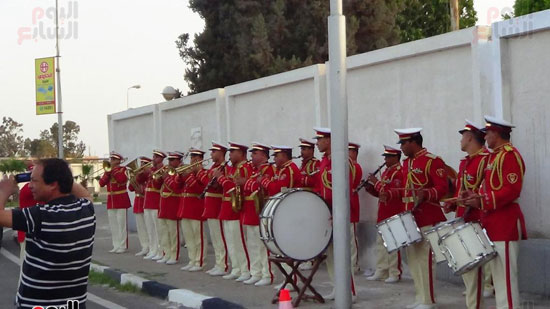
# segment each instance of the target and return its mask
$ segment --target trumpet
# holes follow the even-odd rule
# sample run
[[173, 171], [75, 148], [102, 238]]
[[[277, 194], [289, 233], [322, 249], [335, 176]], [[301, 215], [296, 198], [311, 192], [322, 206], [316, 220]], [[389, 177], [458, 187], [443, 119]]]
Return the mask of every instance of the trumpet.
[[186, 171], [195, 167], [198, 165], [202, 164], [213, 159], [209, 158], [194, 163], [180, 166], [174, 169], [170, 169], [168, 172], [169, 175], [182, 174], [186, 172]]
[[170, 167], [168, 165], [164, 165], [164, 166], [157, 170], [152, 173], [151, 176], [154, 180], [158, 180], [160, 178], [167, 172]]

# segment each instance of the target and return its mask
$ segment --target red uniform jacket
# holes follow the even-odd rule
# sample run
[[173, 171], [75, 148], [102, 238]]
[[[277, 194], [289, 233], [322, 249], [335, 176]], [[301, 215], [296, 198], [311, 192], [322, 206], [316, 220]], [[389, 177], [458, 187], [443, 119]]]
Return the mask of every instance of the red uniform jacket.
[[[457, 191], [456, 189], [455, 197], [459, 197], [462, 192], [469, 190], [474, 192], [477, 194], [479, 191], [480, 185], [484, 175], [484, 171], [488, 161], [489, 153], [484, 147], [479, 152], [469, 155], [462, 159], [459, 166], [459, 170], [456, 185]], [[474, 208], [470, 209], [466, 218], [464, 216], [467, 207], [458, 202], [456, 212], [456, 217], [464, 217], [465, 222], [480, 221], [481, 217], [481, 210]]]
[[[144, 194], [147, 182], [148, 177], [145, 173], [141, 173], [136, 176], [136, 181], [139, 186], [140, 186], [143, 193], [142, 194], [136, 193], [135, 195], [133, 208], [133, 212], [137, 214], [143, 213], [144, 208]], [[128, 187], [129, 191], [135, 191], [135, 189], [132, 184], [129, 184]]]
[[[439, 204], [439, 200], [443, 198], [448, 192], [449, 188], [445, 164], [442, 159], [430, 153], [425, 149], [423, 149], [415, 154], [414, 158], [407, 158], [403, 163], [402, 176], [402, 180], [405, 185], [405, 191], [393, 189], [391, 194], [400, 194], [404, 203], [405, 210], [413, 210], [413, 214], [418, 227], [433, 225], [446, 220], [442, 210]], [[424, 199], [414, 211], [416, 191], [406, 189], [425, 189]]]
[[[332, 185], [331, 164], [331, 160], [330, 156], [324, 155], [319, 167], [320, 172], [316, 174], [316, 181], [315, 179], [316, 187], [315, 192], [319, 194], [326, 202], [332, 210]], [[355, 164], [348, 158], [349, 169], [350, 198], [352, 196], [352, 192], [355, 187], [353, 186], [356, 172]], [[351, 213], [351, 204], [350, 207], [350, 222], [352, 218]]]
[[522, 239], [527, 239], [527, 236], [523, 214], [517, 201], [520, 196], [525, 170], [524, 162], [518, 150], [509, 143], [498, 147], [489, 157], [488, 165], [485, 170], [484, 177], [479, 193], [483, 196], [482, 201], [482, 216], [481, 220], [482, 224], [487, 231], [489, 238], [493, 241], [515, 241], [519, 240], [517, 222], [520, 221], [522, 232]]
[[296, 188], [302, 186], [302, 177], [301, 173], [296, 164], [290, 160], [285, 163], [279, 168], [274, 176], [270, 178], [266, 178], [262, 179], [261, 183], [262, 187], [266, 190], [269, 196], [272, 196], [280, 192], [281, 192], [282, 188]]
[[[234, 167], [227, 167], [225, 175], [221, 175], [218, 179], [218, 183], [222, 186], [223, 190], [223, 201], [222, 201], [220, 213], [218, 218], [221, 220], [239, 220], [240, 216], [239, 212], [235, 212], [232, 208], [231, 201], [231, 193], [236, 194], [237, 190], [242, 194], [242, 187], [237, 188], [238, 187], [235, 183], [233, 179], [240, 177], [246, 180], [250, 177], [252, 173], [252, 169], [250, 164], [246, 161], [242, 161]], [[241, 199], [244, 200], [244, 195]]]
[[402, 168], [399, 162], [394, 165], [385, 169], [381, 176], [381, 179], [375, 183], [374, 190], [368, 192], [378, 197], [381, 192], [385, 192], [388, 197], [385, 202], [379, 201], [378, 206], [379, 206], [378, 211], [377, 223], [378, 223], [404, 211], [404, 206], [400, 194], [396, 194], [392, 189], [403, 188]]
[[[19, 208], [26, 208], [34, 206], [38, 204], [42, 205], [44, 203], [34, 200], [32, 193], [29, 187], [29, 183], [26, 183], [21, 189], [19, 193]], [[18, 232], [18, 240], [21, 244], [25, 239], [25, 232], [19, 231]]]
[[359, 187], [362, 177], [362, 169], [360, 165], [356, 162], [354, 162], [354, 168], [355, 170], [352, 185], [352, 189], [350, 197], [351, 208], [350, 209], [350, 222], [355, 223], [359, 222], [360, 216], [359, 192], [355, 192], [355, 188]]
[[158, 213], [158, 218], [163, 219], [178, 220], [178, 212], [182, 195], [182, 187], [180, 182], [178, 182], [179, 174], [175, 174], [173, 175], [168, 175], [164, 180], [160, 179], [159, 181], [163, 181], [161, 188], [159, 212]]
[[[223, 196], [223, 190], [216, 180], [208, 189], [205, 196], [204, 201], [204, 210], [202, 214], [202, 219], [218, 219]], [[205, 186], [209, 183], [212, 177], [215, 170], [219, 169], [221, 164], [215, 162], [213, 165], [207, 172], [199, 174], [197, 178], [200, 183]], [[224, 166], [224, 169], [228, 168]]]
[[[258, 177], [260, 176], [264, 179], [271, 179], [275, 174], [276, 169], [274, 165], [269, 163], [264, 163], [259, 168], [253, 167], [253, 173], [243, 186], [243, 193], [245, 197], [244, 199], [242, 216], [241, 220], [244, 225], [259, 225], [259, 214], [256, 209], [256, 203], [261, 203], [260, 198], [268, 198], [268, 192], [262, 187], [258, 181]], [[260, 189], [262, 193], [259, 195]]]
[[178, 213], [178, 218], [181, 219], [204, 220], [203, 219], [202, 215], [204, 211], [204, 200], [199, 198], [200, 194], [204, 191], [205, 185], [200, 182], [199, 179], [204, 177], [203, 175], [208, 172], [202, 168], [196, 175], [192, 172], [186, 175], [179, 177], [178, 181], [183, 183], [183, 197], [181, 200]]
[[144, 205], [144, 209], [154, 209], [158, 210], [160, 203], [160, 190], [163, 182], [161, 178], [154, 180], [152, 176], [153, 172], [163, 167], [163, 164], [158, 167], [153, 167], [148, 175], [147, 185], [146, 188]]
[[302, 177], [302, 184], [304, 189], [314, 191], [316, 186], [315, 181], [315, 174], [317, 170], [319, 170], [320, 161], [314, 157], [306, 161], [302, 161], [301, 169], [300, 169]]
[[107, 209], [126, 209], [131, 207], [131, 204], [127, 190], [127, 183], [128, 179], [125, 172], [126, 168], [122, 166], [119, 166], [114, 168], [109, 172], [104, 173], [104, 174], [99, 181], [101, 187], [107, 186], [108, 195], [107, 204]]

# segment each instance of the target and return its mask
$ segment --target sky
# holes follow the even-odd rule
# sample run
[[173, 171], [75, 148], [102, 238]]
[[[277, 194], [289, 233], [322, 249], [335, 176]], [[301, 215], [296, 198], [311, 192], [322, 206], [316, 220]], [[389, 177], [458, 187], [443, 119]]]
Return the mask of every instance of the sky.
[[[79, 137], [87, 146], [86, 155], [106, 156], [109, 152], [108, 141], [107, 115], [126, 110], [127, 96], [130, 108], [154, 104], [164, 101], [160, 93], [165, 86], [172, 86], [186, 93], [188, 88], [183, 77], [185, 68], [174, 42], [181, 33], [199, 34], [205, 26], [199, 15], [188, 9], [188, 0], [164, 0], [156, 1], [134, 0], [95, 1], [59, 0], [60, 16], [63, 9], [66, 17], [60, 25], [64, 32], [60, 42], [63, 121], [71, 120], [80, 125], [81, 131]], [[23, 135], [32, 139], [38, 137], [40, 131], [49, 128], [57, 119], [57, 115], [35, 115], [34, 59], [55, 56], [55, 21], [50, 13], [55, 9], [55, 0], [0, 0], [0, 39], [0, 89], [4, 98], [1, 103], [0, 117], [10, 117], [23, 124]], [[512, 10], [514, 0], [473, 0], [478, 15], [478, 25], [486, 25], [499, 20], [501, 15]], [[135, 85], [141, 85], [140, 89], [127, 89]]]

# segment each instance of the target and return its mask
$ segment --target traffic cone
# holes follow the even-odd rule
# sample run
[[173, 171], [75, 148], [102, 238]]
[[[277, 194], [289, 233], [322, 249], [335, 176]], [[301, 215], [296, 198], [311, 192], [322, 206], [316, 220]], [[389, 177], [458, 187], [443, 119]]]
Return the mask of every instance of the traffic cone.
[[278, 309], [293, 309], [293, 308], [290, 295], [289, 290], [285, 289], [281, 289], [280, 291], [279, 300], [279, 304]]

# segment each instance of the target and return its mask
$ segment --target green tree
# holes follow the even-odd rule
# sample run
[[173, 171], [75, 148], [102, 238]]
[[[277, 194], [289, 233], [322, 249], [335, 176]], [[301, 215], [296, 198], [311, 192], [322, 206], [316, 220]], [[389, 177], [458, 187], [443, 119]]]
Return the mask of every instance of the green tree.
[[[450, 31], [451, 24], [450, 17], [450, 5], [448, 0], [403, 0], [406, 8], [398, 15], [397, 20], [400, 30], [402, 42], [407, 42], [442, 34]], [[473, 0], [459, 0], [460, 27], [461, 29], [475, 26], [477, 19], [476, 12], [473, 6]]]
[[516, 0], [514, 6], [514, 16], [520, 16], [540, 11], [548, 9], [550, 9], [550, 0]]
[[[190, 8], [201, 16], [205, 22], [205, 30], [193, 38], [194, 46], [190, 46], [190, 36], [186, 33], [179, 36], [176, 45], [183, 60], [187, 65], [185, 80], [189, 83], [190, 93], [196, 93], [298, 68], [316, 63], [322, 63], [328, 60], [327, 18], [329, 14], [329, 1], [323, 0], [302, 1], [298, 0], [279, 0], [269, 1], [247, 0], [190, 0]], [[402, 8], [402, 0], [358, 0], [344, 2], [344, 10], [348, 27], [347, 36], [348, 55], [364, 52], [397, 44], [400, 40], [399, 31], [394, 19]]]
[[0, 157], [9, 157], [20, 156], [25, 155], [24, 139], [22, 135], [23, 131], [22, 127], [23, 125], [14, 120], [10, 117], [2, 117], [2, 123], [0, 126]]
[[[38, 139], [31, 140], [27, 138], [24, 143], [27, 150], [31, 156], [42, 157], [54, 157], [57, 155], [58, 147], [58, 124], [54, 123], [48, 130], [42, 130]], [[63, 144], [65, 157], [82, 158], [86, 148], [84, 142], [78, 140], [78, 135], [80, 132], [80, 127], [76, 122], [68, 120], [63, 126]]]
[[20, 160], [14, 159], [6, 159], [8, 160], [4, 160], [0, 161], [0, 172], [5, 173], [3, 174], [9, 173], [13, 173], [22, 172], [26, 170], [26, 166], [24, 162]]

